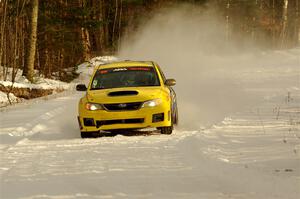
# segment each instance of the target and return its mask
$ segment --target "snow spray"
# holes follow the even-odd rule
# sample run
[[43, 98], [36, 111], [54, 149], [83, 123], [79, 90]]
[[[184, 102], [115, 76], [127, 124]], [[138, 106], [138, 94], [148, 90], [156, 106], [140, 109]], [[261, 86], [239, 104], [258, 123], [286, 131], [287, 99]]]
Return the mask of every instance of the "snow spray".
[[175, 78], [177, 81], [175, 88], [178, 98], [179, 117], [180, 123], [179, 128], [186, 129], [196, 129], [222, 121], [229, 114], [239, 110], [249, 102], [249, 97], [245, 93], [239, 82], [234, 80], [233, 75], [238, 75], [237, 70], [245, 63], [240, 56], [241, 43], [234, 41], [228, 41], [227, 36], [227, 27], [225, 21], [212, 10], [205, 11], [200, 8], [187, 5], [183, 5], [175, 8], [164, 9], [146, 23], [140, 27], [134, 36], [124, 37], [118, 56], [120, 59], [143, 60], [153, 60], [159, 64], [168, 78]]

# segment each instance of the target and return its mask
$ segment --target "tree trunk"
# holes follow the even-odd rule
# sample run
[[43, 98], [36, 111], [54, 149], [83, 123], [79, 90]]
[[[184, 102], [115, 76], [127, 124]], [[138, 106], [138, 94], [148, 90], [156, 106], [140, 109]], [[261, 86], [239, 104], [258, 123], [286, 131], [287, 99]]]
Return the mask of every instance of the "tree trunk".
[[99, 3], [99, 11], [97, 12], [98, 14], [98, 20], [102, 23], [99, 29], [100, 30], [96, 32], [96, 35], [99, 31], [98, 37], [97, 34], [95, 37], [97, 41], [97, 51], [101, 52], [102, 54], [105, 50], [106, 46], [105, 29], [105, 25], [104, 22], [106, 18], [105, 17], [106, 13], [105, 10], [105, 6], [102, 0], [101, 0], [97, 3]]
[[272, 28], [271, 30], [272, 38], [271, 42], [272, 40], [272, 47], [274, 48], [276, 45], [276, 33], [275, 29], [276, 31], [275, 26], [276, 26], [275, 13], [275, 0], [272, 0]]
[[281, 49], [284, 46], [285, 42], [286, 32], [287, 28], [288, 12], [288, 0], [283, 0], [283, 7], [282, 22], [281, 38]]
[[297, 41], [298, 39], [297, 44], [300, 45], [300, 24], [299, 26], [300, 21], [300, 17], [299, 12], [300, 12], [299, 7], [300, 7], [299, 0], [296, 0], [296, 29]]
[[121, 42], [121, 36], [122, 22], [122, 10], [123, 12], [122, 6], [123, 8], [122, 0], [120, 0], [120, 9], [119, 20], [118, 35], [118, 46], [117, 48], [119, 53]]
[[230, 23], [229, 19], [229, 15], [230, 11], [229, 12], [230, 6], [230, 0], [228, 0], [226, 6], [226, 40], [228, 43], [230, 35], [229, 23]]
[[115, 51], [116, 47], [115, 36], [116, 28], [118, 13], [118, 0], [116, 0], [115, 3], [115, 15], [113, 24], [112, 37], [112, 43]]
[[[91, 48], [90, 37], [88, 29], [85, 27], [80, 27], [79, 32], [80, 30], [80, 34], [82, 46], [83, 52], [83, 57], [84, 61], [88, 61], [90, 59], [91, 55]], [[86, 1], [84, 0], [79, 0], [79, 2], [81, 6], [81, 8], [85, 8], [87, 5]], [[86, 17], [88, 16], [83, 15], [82, 18], [84, 22], [86, 21]]]
[[33, 82], [34, 68], [35, 59], [36, 49], [37, 32], [38, 16], [38, 0], [31, 0], [32, 9], [31, 14], [30, 22], [30, 27], [31, 31], [30, 31], [28, 47], [26, 49], [26, 55], [25, 64], [23, 72], [23, 75], [26, 76], [29, 81]]
[[83, 48], [83, 55], [84, 61], [88, 61], [91, 57], [91, 48], [89, 36], [89, 33], [87, 29], [82, 27], [81, 30], [81, 36]]
[[[5, 39], [4, 41], [4, 35], [6, 24], [6, 20], [7, 4], [7, 0], [4, 0], [3, 4], [1, 6], [2, 8], [3, 13], [3, 17], [1, 17], [1, 27], [0, 32], [1, 30], [0, 43], [0, 67], [2, 64], [2, 56], [5, 49], [4, 48], [5, 44], [4, 46]], [[3, 76], [5, 73], [5, 67], [3, 67]], [[3, 8], [2, 6], [3, 5]]]

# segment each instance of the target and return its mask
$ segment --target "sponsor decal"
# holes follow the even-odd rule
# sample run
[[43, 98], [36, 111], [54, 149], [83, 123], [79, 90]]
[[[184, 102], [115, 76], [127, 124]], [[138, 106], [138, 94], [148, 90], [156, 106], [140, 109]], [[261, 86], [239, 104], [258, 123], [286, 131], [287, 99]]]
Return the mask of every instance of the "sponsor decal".
[[109, 72], [106, 70], [102, 70], [101, 69], [100, 74], [105, 74]]
[[117, 68], [113, 70], [113, 72], [122, 71], [126, 71], [128, 69], [126, 68]]
[[135, 70], [140, 71], [138, 70], [143, 71], [150, 71], [150, 68], [146, 67], [131, 67], [133, 68], [129, 68], [129, 70]]
[[121, 68], [107, 69], [99, 70], [98, 73], [103, 74], [111, 73], [113, 72], [128, 71], [151, 71], [152, 68], [148, 67], [129, 67], [125, 68]]

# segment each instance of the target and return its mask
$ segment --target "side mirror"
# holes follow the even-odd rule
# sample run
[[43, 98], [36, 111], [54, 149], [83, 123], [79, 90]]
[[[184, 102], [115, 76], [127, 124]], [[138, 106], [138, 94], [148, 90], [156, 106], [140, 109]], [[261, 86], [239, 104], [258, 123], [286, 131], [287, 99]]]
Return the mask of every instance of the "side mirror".
[[87, 86], [86, 88], [85, 84], [79, 84], [77, 85], [76, 86], [76, 90], [79, 91], [86, 91], [87, 90]]
[[174, 79], [168, 79], [165, 81], [165, 85], [168, 86], [172, 86], [176, 85], [176, 80]]

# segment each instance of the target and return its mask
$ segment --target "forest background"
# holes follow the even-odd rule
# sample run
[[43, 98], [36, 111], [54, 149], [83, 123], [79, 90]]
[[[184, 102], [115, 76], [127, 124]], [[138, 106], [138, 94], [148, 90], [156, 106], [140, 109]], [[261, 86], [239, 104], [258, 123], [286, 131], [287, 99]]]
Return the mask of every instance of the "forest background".
[[[238, 38], [256, 43], [262, 49], [275, 49], [292, 48], [300, 45], [300, 0], [0, 0], [0, 79], [6, 80], [10, 74], [10, 79], [14, 80], [14, 76], [19, 69], [23, 70], [23, 74], [29, 81], [34, 82], [35, 69], [38, 75], [49, 78], [71, 81], [78, 64], [89, 60], [92, 56], [117, 54], [123, 39], [130, 35], [135, 34], [140, 26], [157, 13], [160, 9], [172, 7], [178, 4], [189, 4], [198, 7], [202, 10], [213, 8], [226, 24], [226, 37], [228, 41]], [[13, 72], [9, 73], [12, 68]]]

